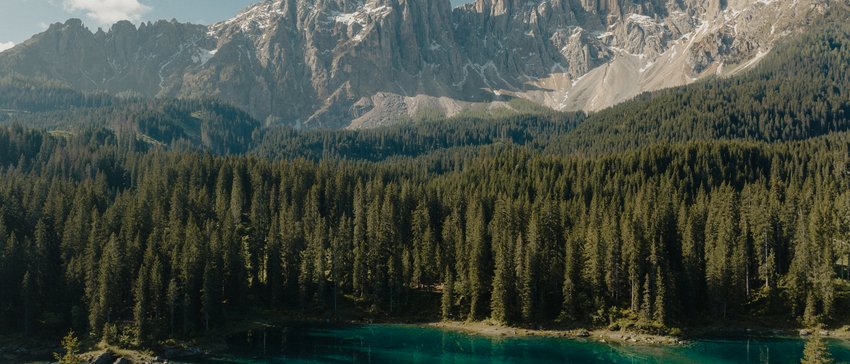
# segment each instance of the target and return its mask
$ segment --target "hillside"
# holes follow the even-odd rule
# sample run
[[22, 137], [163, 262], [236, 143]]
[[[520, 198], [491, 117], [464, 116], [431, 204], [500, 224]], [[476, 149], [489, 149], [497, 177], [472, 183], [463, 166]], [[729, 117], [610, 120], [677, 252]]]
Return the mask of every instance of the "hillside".
[[848, 117], [850, 81], [845, 70], [850, 69], [850, 29], [839, 14], [824, 18], [808, 31], [786, 39], [758, 65], [738, 76], [710, 78], [692, 85], [644, 94], [631, 101], [594, 113], [561, 113], [542, 110], [514, 102], [512, 112], [468, 111], [448, 119], [436, 114], [424, 114], [406, 119], [393, 126], [368, 130], [306, 130], [262, 124], [237, 109], [216, 101], [185, 100], [81, 93], [55, 82], [14, 77], [0, 80], [0, 121], [65, 132], [105, 126], [118, 134], [127, 133], [140, 141], [167, 146], [195, 147], [216, 153], [251, 153], [260, 157], [289, 159], [303, 157], [314, 160], [339, 158], [377, 161], [395, 157], [416, 157], [447, 148], [480, 146], [504, 142], [529, 146], [549, 154], [593, 154], [627, 150], [654, 144], [731, 139], [772, 142], [801, 140], [849, 129]]
[[850, 128], [850, 76], [847, 71], [850, 67], [850, 28], [842, 15], [826, 19], [807, 32], [783, 42], [754, 69], [737, 77], [712, 79], [689, 86], [642, 95], [635, 100], [590, 115], [586, 122], [552, 146], [553, 150], [569, 153], [576, 152], [605, 152], [634, 148], [657, 143], [683, 142], [696, 140], [743, 139], [773, 142], [804, 139]]
[[106, 128], [119, 135], [123, 135], [129, 144], [154, 144], [171, 146], [177, 148], [195, 148], [219, 154], [244, 153], [250, 149], [254, 135], [261, 125], [244, 111], [223, 103], [211, 100], [148, 99], [136, 96], [118, 97], [105, 94], [85, 94], [54, 82], [10, 77], [0, 79], [0, 124], [14, 124], [66, 133], [74, 133]]

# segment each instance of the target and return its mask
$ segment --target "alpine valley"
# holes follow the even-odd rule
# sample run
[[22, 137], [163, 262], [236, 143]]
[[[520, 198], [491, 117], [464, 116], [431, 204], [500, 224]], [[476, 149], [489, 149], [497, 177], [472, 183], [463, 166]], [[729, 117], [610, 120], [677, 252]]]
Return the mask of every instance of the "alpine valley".
[[227, 21], [207, 26], [161, 21], [136, 25], [125, 21], [92, 33], [77, 19], [55, 24], [0, 56], [0, 74], [55, 79], [81, 91], [152, 97], [213, 97], [237, 106], [269, 125], [288, 125], [311, 128], [358, 128], [379, 126], [407, 117], [422, 115], [454, 116], [465, 109], [516, 109], [513, 99], [522, 99], [560, 111], [596, 111], [631, 98], [643, 92], [687, 84], [708, 77], [734, 75], [755, 65], [783, 39], [804, 29], [836, 7], [847, 6], [847, 0], [483, 0], [453, 8], [449, 0], [267, 0], [248, 8]]
[[[57, 24], [0, 54], [0, 363], [354, 363], [850, 363], [850, 0], [480, 0], [453, 8], [449, 0], [269, 0], [250, 7], [228, 20], [207, 26], [166, 21], [136, 23], [125, 21], [91, 32], [80, 19]], [[171, 15], [173, 0], [111, 0], [105, 3], [137, 3]], [[14, 18], [3, 6], [14, 1], [58, 6], [59, 0], [4, 0], [0, 22]], [[228, 0], [202, 0], [226, 17]]]

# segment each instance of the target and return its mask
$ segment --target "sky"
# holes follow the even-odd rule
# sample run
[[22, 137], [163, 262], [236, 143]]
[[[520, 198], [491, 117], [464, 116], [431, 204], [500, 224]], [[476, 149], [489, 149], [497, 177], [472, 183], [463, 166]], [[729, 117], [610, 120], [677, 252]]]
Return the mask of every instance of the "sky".
[[[92, 31], [100, 27], [106, 30], [117, 21], [126, 19], [134, 22], [177, 19], [178, 21], [202, 24], [209, 24], [230, 18], [246, 7], [261, 0], [0, 0], [0, 52], [13, 46], [46, 29], [51, 23], [62, 22], [70, 18], [81, 18]], [[455, 6], [472, 0], [451, 0]]]

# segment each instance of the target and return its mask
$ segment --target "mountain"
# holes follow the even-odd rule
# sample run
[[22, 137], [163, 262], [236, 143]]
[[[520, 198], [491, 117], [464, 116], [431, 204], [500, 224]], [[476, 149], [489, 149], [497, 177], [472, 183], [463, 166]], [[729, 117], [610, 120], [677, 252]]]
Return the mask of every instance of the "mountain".
[[52, 25], [48, 30], [0, 55], [0, 73], [59, 80], [79, 90], [136, 94], [151, 97], [216, 97], [242, 108], [267, 123], [309, 127], [354, 128], [384, 125], [401, 117], [438, 113], [451, 116], [466, 108], [512, 108], [510, 100], [520, 97], [557, 110], [599, 110], [648, 91], [691, 83], [708, 76], [736, 74], [757, 64], [781, 40], [836, 9], [848, 6], [844, 0], [480, 0], [453, 9], [449, 0], [267, 0], [248, 8], [233, 18], [209, 27], [165, 21], [136, 25], [120, 21], [108, 31], [89, 32], [78, 19]]
[[[552, 112], [518, 115], [485, 109], [503, 107], [530, 111], [534, 105], [515, 96], [545, 94], [546, 67], [564, 54], [534, 63], [525, 50], [544, 52], [548, 42], [515, 27], [544, 21], [503, 17], [544, 3], [477, 3], [492, 7], [434, 8], [435, 13], [451, 11], [451, 26], [438, 17], [389, 19], [395, 10], [370, 3], [316, 2], [315, 8], [333, 8], [332, 23], [301, 2], [273, 3], [211, 28], [162, 22], [136, 27], [126, 22], [92, 34], [77, 20], [61, 24], [2, 55], [0, 85], [0, 344], [1, 363], [51, 359], [29, 355], [57, 350], [54, 339], [66, 334], [66, 361], [76, 362], [74, 331], [89, 338], [82, 345], [140, 350], [170, 358], [185, 353], [231, 357], [220, 350], [221, 332], [277, 318], [310, 321], [332, 315], [351, 322], [466, 322], [562, 330], [620, 330], [623, 335], [709, 333], [714, 328], [742, 330], [755, 321], [765, 330], [783, 332], [850, 325], [850, 206], [850, 27], [846, 12], [832, 10], [835, 3], [811, 7], [798, 18], [771, 18], [780, 35], [751, 42], [769, 42], [771, 51], [744, 47], [741, 38], [701, 46], [694, 34], [712, 34], [708, 24], [670, 38], [654, 57], [647, 37], [625, 55], [601, 42], [585, 70], [558, 69], [573, 94], [594, 74], [634, 63], [651, 70], [686, 38], [690, 57], [666, 70], [692, 70], [705, 81], [646, 93], [599, 112]], [[657, 3], [618, 8], [619, 2], [572, 2], [572, 8], [590, 10], [562, 21], [609, 27], [610, 14], [664, 13]], [[186, 97], [216, 93], [235, 101], [268, 102], [270, 127], [228, 103]], [[413, 111], [428, 121], [354, 130], [300, 130], [285, 123], [303, 119], [302, 126], [370, 126]], [[477, 108], [445, 121], [427, 110], [471, 105]], [[475, 56], [522, 45], [528, 49], [480, 59]], [[349, 355], [311, 351], [309, 360]], [[761, 20], [742, 19], [737, 34]], [[262, 358], [293, 360], [285, 351]], [[279, 19], [297, 19], [285, 33]], [[785, 362], [796, 361], [794, 350], [784, 350]], [[618, 39], [603, 33], [586, 42]], [[514, 85], [520, 70], [529, 81]], [[668, 25], [672, 15], [650, 20]], [[756, 3], [753, 10], [777, 5]], [[351, 358], [363, 357], [355, 346]]]

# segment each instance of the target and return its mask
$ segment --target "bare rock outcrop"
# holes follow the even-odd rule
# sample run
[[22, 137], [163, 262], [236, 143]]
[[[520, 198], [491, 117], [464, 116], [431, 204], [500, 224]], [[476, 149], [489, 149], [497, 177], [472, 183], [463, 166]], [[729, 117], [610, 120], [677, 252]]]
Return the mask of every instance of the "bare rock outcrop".
[[453, 9], [448, 0], [266, 0], [244, 10], [233, 18], [209, 27], [165, 21], [136, 25], [121, 21], [107, 30], [88, 31], [78, 19], [54, 26], [0, 55], [0, 74], [16, 74], [57, 79], [84, 91], [133, 92], [149, 96], [216, 97], [234, 104], [269, 122], [311, 127], [366, 127], [382, 125], [429, 109], [451, 115], [471, 105], [502, 105], [512, 98], [524, 98], [558, 110], [597, 110], [631, 98], [641, 92], [690, 83], [707, 75], [732, 75], [755, 65], [779, 40], [804, 28], [834, 7], [845, 5], [841, 0], [481, 0]]

